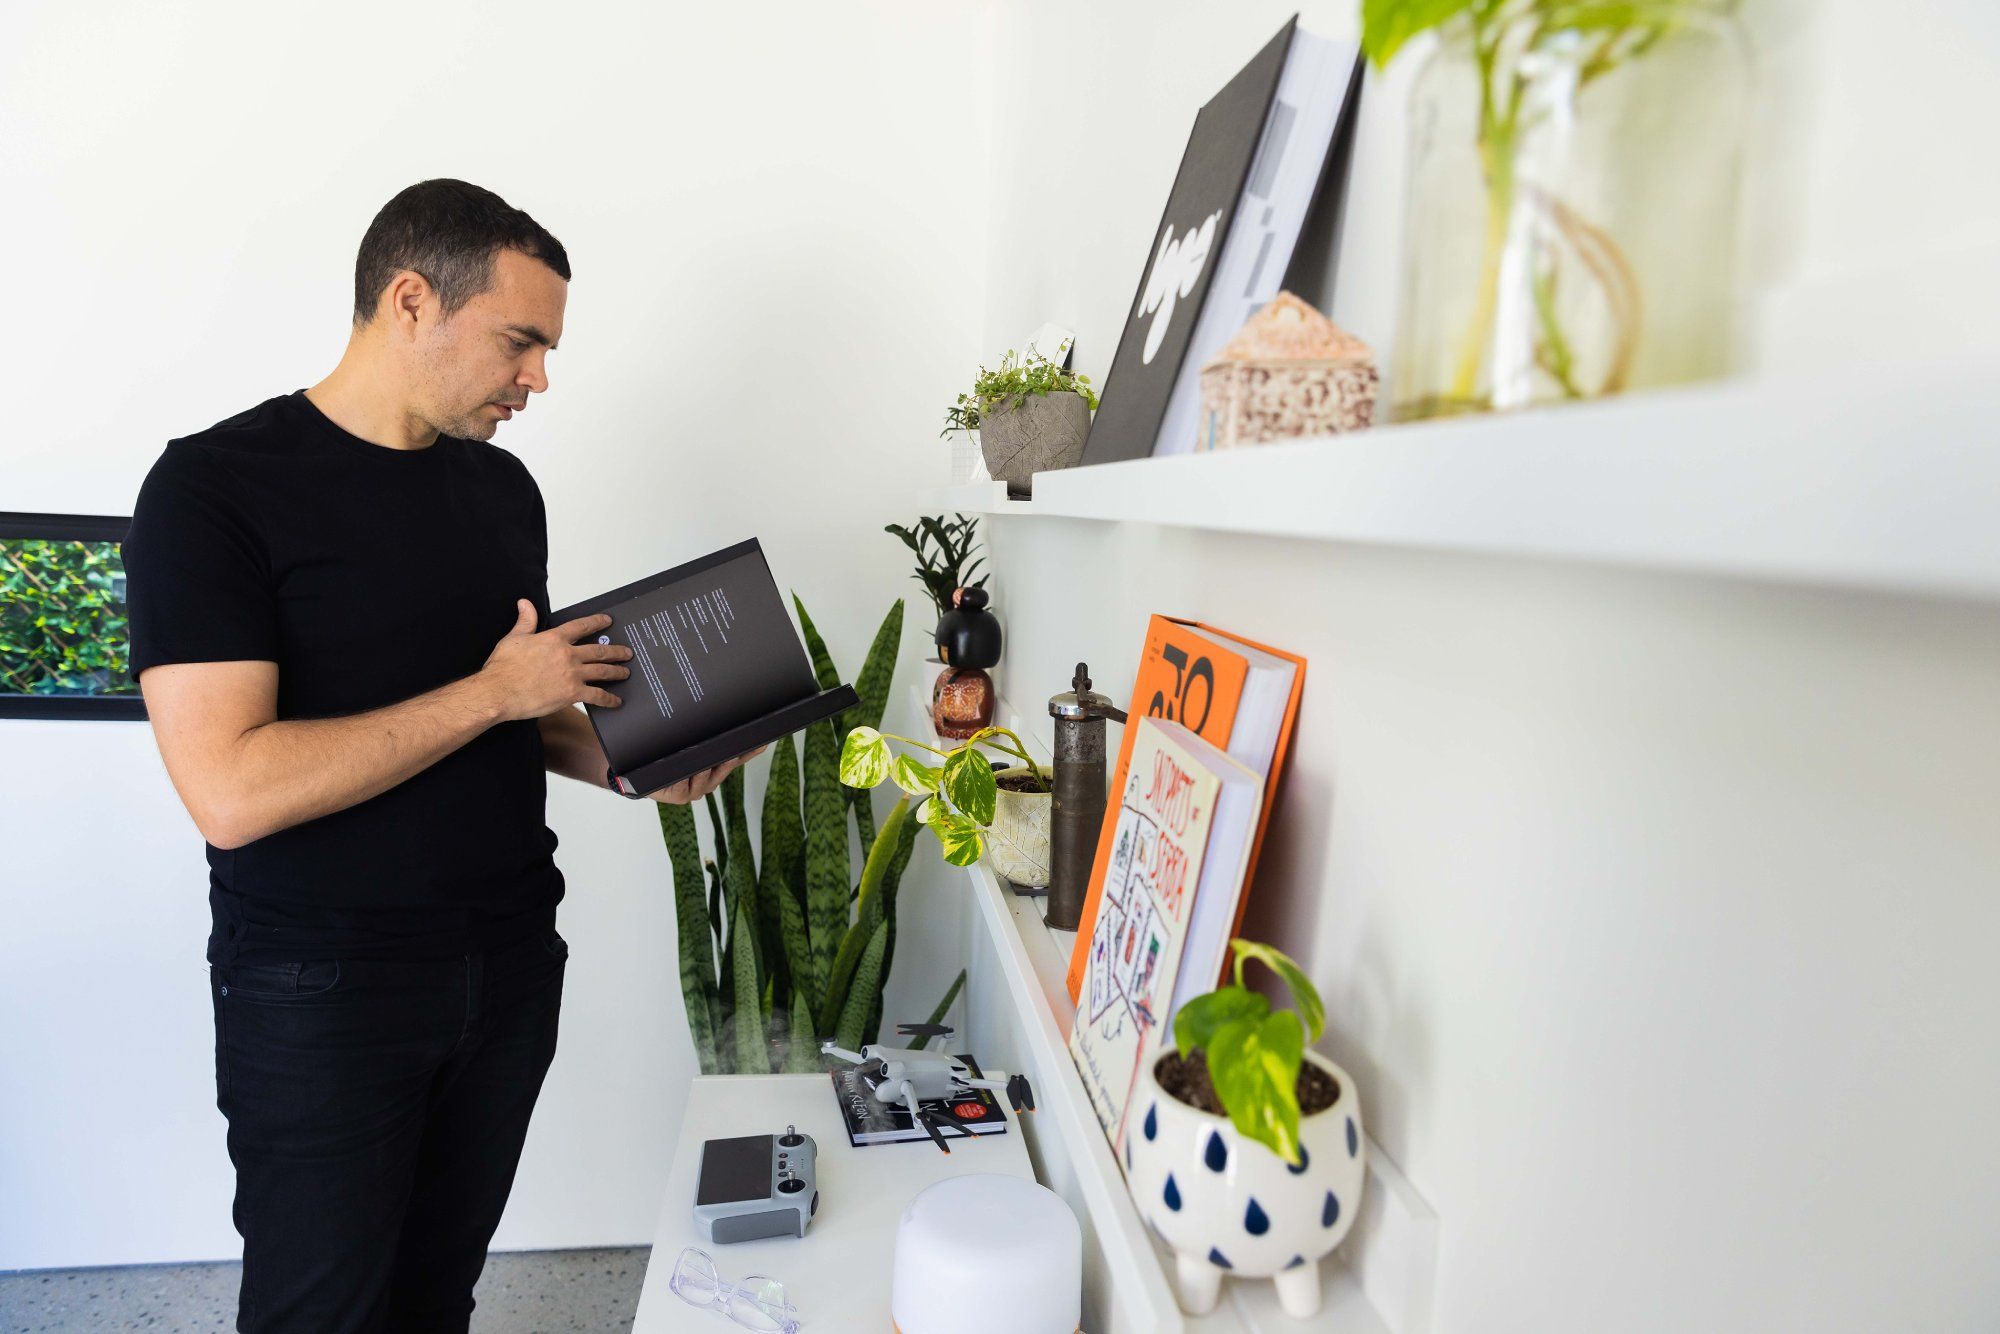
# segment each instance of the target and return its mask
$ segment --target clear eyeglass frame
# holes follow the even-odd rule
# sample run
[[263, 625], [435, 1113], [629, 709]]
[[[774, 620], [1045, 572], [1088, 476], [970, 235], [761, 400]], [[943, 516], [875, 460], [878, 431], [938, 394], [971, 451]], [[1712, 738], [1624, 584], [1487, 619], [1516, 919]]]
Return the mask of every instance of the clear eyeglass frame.
[[766, 1275], [752, 1274], [733, 1284], [720, 1277], [710, 1256], [699, 1248], [687, 1247], [680, 1253], [668, 1287], [688, 1304], [724, 1314], [737, 1324], [758, 1334], [799, 1334], [798, 1309], [788, 1301], [782, 1283]]

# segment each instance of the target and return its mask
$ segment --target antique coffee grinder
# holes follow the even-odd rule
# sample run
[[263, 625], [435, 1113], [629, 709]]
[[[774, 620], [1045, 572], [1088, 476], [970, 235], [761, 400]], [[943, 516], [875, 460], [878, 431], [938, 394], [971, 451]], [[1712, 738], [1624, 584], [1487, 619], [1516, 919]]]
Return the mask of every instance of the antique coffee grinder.
[[1106, 719], [1127, 723], [1127, 715], [1106, 697], [1092, 691], [1086, 663], [1078, 663], [1071, 690], [1048, 701], [1054, 724], [1054, 787], [1051, 828], [1051, 852], [1046, 921], [1050, 927], [1074, 931], [1079, 924], [1107, 802]]

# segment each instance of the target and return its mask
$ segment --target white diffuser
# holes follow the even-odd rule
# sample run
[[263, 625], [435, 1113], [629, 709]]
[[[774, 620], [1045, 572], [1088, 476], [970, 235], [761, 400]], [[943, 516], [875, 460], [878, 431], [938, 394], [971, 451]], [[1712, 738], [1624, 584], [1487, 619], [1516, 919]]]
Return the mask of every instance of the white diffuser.
[[1079, 1329], [1081, 1312], [1081, 1230], [1062, 1198], [1033, 1181], [995, 1174], [970, 1174], [941, 1181], [920, 1192], [905, 1209], [898, 1224], [893, 1263], [891, 1313], [898, 1334], [1072, 1334]]

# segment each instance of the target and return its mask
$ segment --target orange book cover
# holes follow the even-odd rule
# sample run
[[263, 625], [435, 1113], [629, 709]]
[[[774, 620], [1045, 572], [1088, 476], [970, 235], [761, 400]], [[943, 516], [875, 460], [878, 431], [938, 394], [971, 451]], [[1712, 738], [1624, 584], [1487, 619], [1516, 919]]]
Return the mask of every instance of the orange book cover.
[[[1123, 793], [1140, 719], [1152, 715], [1178, 721], [1219, 748], [1226, 749], [1248, 667], [1247, 661], [1182, 620], [1155, 613], [1150, 618], [1109, 792]], [[1066, 980], [1072, 1001], [1081, 995], [1092, 934], [1104, 888], [1120, 806], [1108, 800]]]
[[[1304, 657], [1193, 620], [1155, 614], [1151, 618], [1110, 792], [1120, 792], [1129, 766], [1136, 728], [1130, 720], [1151, 714], [1176, 719], [1221, 749], [1227, 748], [1248, 667], [1247, 661], [1226, 646], [1232, 641], [1293, 662], [1296, 669], [1266, 780], [1263, 804], [1244, 876], [1245, 892], [1239, 897], [1232, 935], [1240, 928], [1296, 720], [1306, 668]], [[1111, 802], [1106, 810], [1109, 829], [1101, 832], [1066, 980], [1072, 1001], [1080, 997], [1092, 934], [1102, 896], [1118, 808]], [[1205, 688], [1213, 683], [1214, 694], [1204, 701]]]
[[[1297, 667], [1264, 790], [1264, 800], [1244, 877], [1246, 891], [1239, 900], [1234, 930], [1240, 926], [1301, 696], [1306, 659], [1192, 620], [1155, 614], [1151, 617], [1109, 792], [1123, 792], [1140, 717], [1157, 716], [1180, 722], [1217, 747], [1227, 750], [1249, 662], [1227, 646], [1233, 641], [1294, 662]], [[1072, 1001], [1080, 997], [1093, 929], [1103, 891], [1119, 809], [1118, 802], [1108, 803], [1066, 980]]]

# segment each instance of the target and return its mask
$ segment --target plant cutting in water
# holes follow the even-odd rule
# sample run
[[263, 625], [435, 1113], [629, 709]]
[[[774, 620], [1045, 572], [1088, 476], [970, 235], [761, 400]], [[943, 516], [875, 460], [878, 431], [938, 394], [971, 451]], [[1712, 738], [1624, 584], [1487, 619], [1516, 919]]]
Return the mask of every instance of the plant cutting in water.
[[[1643, 57], [1690, 22], [1722, 15], [1734, 6], [1727, 0], [1362, 0], [1362, 48], [1379, 70], [1413, 37], [1430, 29], [1467, 46], [1478, 78], [1476, 144], [1485, 202], [1480, 264], [1470, 317], [1449, 366], [1405, 414], [1421, 416], [1494, 407], [1498, 382], [1517, 366], [1546, 378], [1546, 388], [1532, 395], [1512, 385], [1508, 402], [1551, 396], [1578, 398], [1621, 391], [1630, 379], [1642, 321], [1642, 293], [1625, 251], [1604, 228], [1532, 175], [1530, 145], [1538, 132], [1566, 132], [1580, 95], [1607, 76]], [[1526, 293], [1526, 327], [1506, 366], [1496, 365], [1505, 336], [1499, 326], [1503, 287]], [[1593, 297], [1603, 323], [1602, 346], [1585, 346], [1574, 323], [1580, 297]]]

